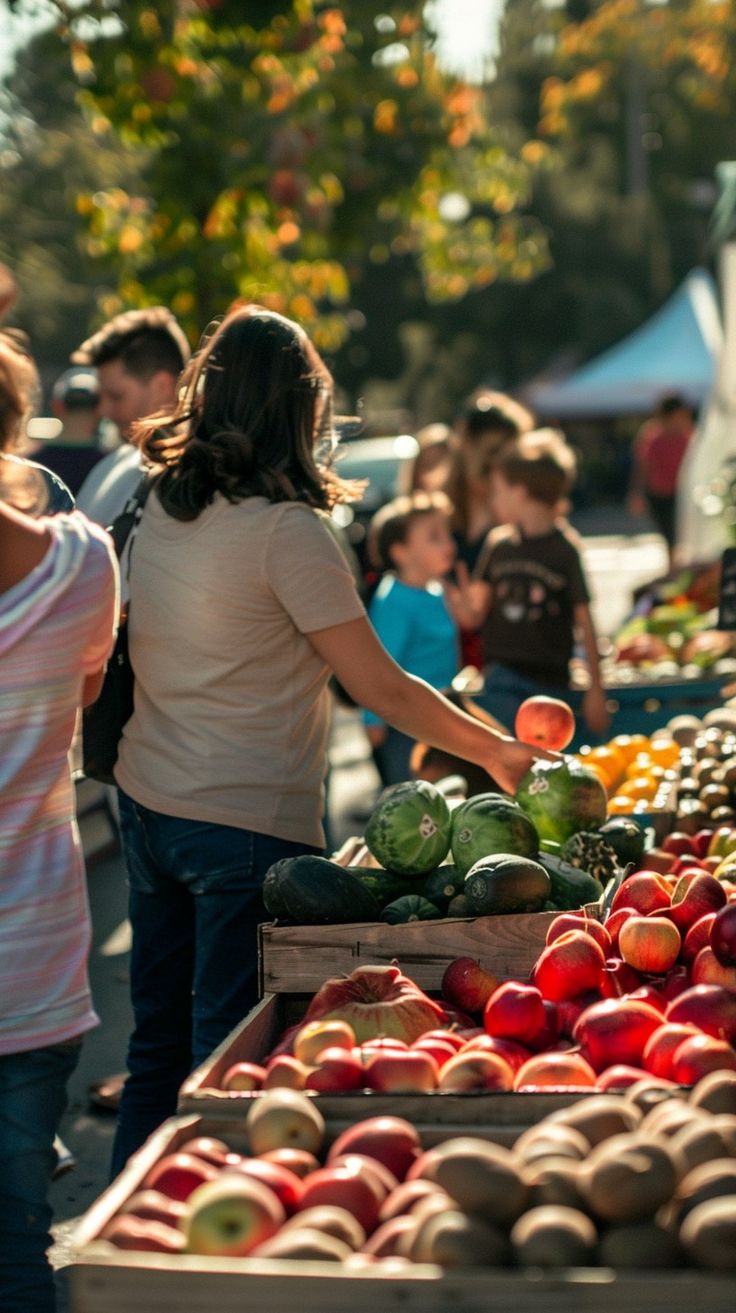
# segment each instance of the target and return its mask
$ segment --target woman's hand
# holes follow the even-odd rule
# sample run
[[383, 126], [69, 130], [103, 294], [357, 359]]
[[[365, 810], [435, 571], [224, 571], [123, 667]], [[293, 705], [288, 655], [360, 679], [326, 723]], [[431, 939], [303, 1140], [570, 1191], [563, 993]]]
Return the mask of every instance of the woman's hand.
[[596, 734], [603, 735], [610, 727], [611, 717], [607, 705], [605, 692], [601, 687], [591, 686], [584, 694], [582, 705], [583, 717], [589, 729]]
[[564, 759], [560, 753], [531, 746], [508, 736], [500, 736], [494, 741], [493, 749], [484, 765], [488, 771], [508, 794], [514, 795], [521, 779], [536, 761], [540, 759], [554, 761]]

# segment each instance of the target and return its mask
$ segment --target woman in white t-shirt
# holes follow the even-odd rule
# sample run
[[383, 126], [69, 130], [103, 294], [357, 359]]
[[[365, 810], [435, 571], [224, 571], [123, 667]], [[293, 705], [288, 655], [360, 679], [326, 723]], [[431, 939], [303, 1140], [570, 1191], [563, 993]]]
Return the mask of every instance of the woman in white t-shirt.
[[257, 999], [257, 925], [264, 918], [260, 889], [266, 870], [278, 858], [321, 849], [329, 674], [334, 673], [353, 699], [405, 733], [487, 767], [510, 790], [533, 759], [529, 747], [493, 733], [397, 666], [382, 648], [366, 617], [351, 572], [322, 516], [350, 490], [315, 458], [321, 436], [331, 437], [332, 379], [302, 328], [272, 311], [248, 306], [231, 312], [183, 375], [176, 412], [139, 425], [137, 439], [162, 472], [144, 510], [131, 558], [129, 636], [135, 677], [135, 712], [125, 727], [115, 772], [120, 791], [121, 828], [130, 881], [131, 989], [135, 1020], [113, 1158], [114, 1172], [176, 1105], [177, 1090], [193, 1065], [206, 1058]]
[[66, 1083], [76, 1064], [82, 1035], [96, 1023], [86, 972], [90, 930], [82, 852], [74, 814], [74, 797], [68, 757], [78, 708], [97, 697], [117, 618], [117, 568], [108, 536], [77, 514], [34, 521], [0, 501], [0, 1307], [4, 1313], [52, 1313], [55, 1306], [52, 1273], [47, 1262], [50, 1216], [47, 1194], [54, 1162], [53, 1139], [66, 1102]]

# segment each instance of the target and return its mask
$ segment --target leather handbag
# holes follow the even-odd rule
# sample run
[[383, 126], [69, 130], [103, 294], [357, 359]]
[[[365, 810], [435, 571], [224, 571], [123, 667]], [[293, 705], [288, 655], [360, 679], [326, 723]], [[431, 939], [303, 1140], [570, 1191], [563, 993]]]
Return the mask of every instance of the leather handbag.
[[[115, 645], [107, 666], [99, 696], [95, 702], [83, 710], [82, 721], [82, 773], [87, 777], [108, 785], [115, 785], [113, 771], [117, 760], [120, 739], [124, 728], [134, 709], [134, 675], [130, 660], [128, 640], [128, 608], [125, 607], [121, 616]], [[119, 515], [109, 528], [118, 561], [122, 560], [127, 545], [127, 565], [128, 571], [134, 539], [153, 480], [149, 475], [145, 475]]]

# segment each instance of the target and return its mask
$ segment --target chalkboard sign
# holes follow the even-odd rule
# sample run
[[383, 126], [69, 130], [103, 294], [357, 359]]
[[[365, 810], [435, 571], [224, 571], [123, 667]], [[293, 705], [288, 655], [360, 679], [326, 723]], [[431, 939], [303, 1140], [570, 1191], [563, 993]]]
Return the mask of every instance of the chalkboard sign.
[[730, 547], [725, 550], [722, 557], [722, 565], [719, 594], [719, 606], [718, 629], [728, 631], [736, 631], [736, 547]]

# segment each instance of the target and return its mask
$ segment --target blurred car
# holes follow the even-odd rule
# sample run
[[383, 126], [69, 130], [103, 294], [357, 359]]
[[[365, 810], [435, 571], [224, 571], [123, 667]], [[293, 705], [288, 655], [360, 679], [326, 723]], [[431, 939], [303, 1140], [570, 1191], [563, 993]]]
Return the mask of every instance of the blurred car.
[[419, 449], [416, 439], [408, 433], [394, 436], [354, 439], [339, 448], [335, 462], [335, 470], [344, 480], [367, 480], [361, 500], [345, 505], [338, 505], [333, 512], [333, 519], [343, 530], [358, 556], [361, 566], [365, 569], [364, 550], [367, 527], [373, 514], [382, 506], [408, 488], [410, 471]]

